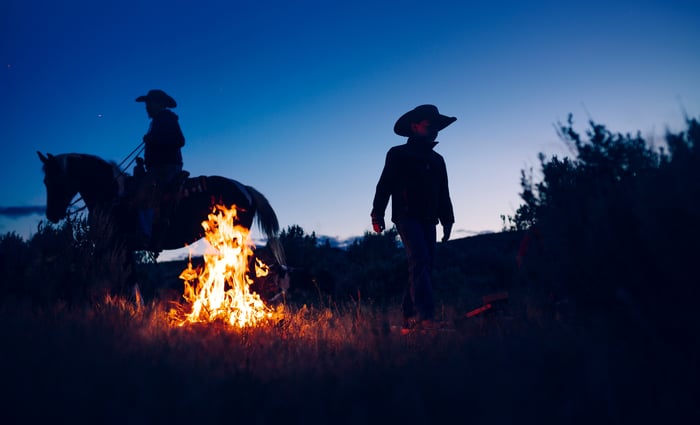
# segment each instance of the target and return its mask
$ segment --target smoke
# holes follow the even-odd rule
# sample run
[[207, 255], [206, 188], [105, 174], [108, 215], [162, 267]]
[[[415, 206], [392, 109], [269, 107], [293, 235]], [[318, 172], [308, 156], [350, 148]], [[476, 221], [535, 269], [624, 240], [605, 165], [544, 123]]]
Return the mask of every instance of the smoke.
[[0, 216], [14, 218], [16, 218], [34, 215], [44, 215], [46, 208], [45, 206], [12, 206], [10, 207], [0, 207]]

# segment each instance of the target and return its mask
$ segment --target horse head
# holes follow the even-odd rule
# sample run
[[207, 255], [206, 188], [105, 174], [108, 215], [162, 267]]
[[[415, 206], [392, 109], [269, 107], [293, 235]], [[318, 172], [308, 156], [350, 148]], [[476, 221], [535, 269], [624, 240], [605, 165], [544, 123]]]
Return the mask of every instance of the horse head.
[[47, 194], [46, 217], [50, 222], [55, 223], [66, 217], [68, 208], [72, 200], [78, 192], [76, 185], [71, 183], [67, 173], [65, 159], [62, 155], [56, 156], [49, 154], [45, 155], [37, 151], [39, 158], [43, 162], [44, 182]]

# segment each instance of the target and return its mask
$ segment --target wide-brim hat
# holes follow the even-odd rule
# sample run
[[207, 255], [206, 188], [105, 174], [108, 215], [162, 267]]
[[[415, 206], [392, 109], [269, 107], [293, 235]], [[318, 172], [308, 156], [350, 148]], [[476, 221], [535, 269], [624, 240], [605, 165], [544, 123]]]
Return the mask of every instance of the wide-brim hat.
[[145, 95], [140, 96], [136, 98], [136, 102], [154, 102], [162, 105], [167, 108], [174, 108], [177, 106], [176, 101], [162, 90], [158, 89], [151, 90]]
[[394, 131], [397, 135], [408, 137], [413, 136], [413, 132], [411, 129], [411, 123], [418, 123], [424, 120], [428, 120], [437, 131], [441, 131], [452, 123], [458, 118], [454, 117], [451, 117], [440, 114], [437, 107], [433, 105], [427, 104], [418, 106], [412, 110], [402, 115], [395, 124]]

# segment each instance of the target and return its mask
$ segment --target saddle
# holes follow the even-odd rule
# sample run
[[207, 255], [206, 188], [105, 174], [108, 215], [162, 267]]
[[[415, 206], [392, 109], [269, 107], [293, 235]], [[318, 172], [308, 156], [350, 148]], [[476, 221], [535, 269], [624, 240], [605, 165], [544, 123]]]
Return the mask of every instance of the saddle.
[[207, 187], [206, 176], [201, 176], [189, 179], [190, 172], [186, 171], [180, 171], [168, 182], [160, 185], [155, 176], [146, 173], [135, 175], [129, 183], [126, 195], [121, 201], [137, 210], [150, 210], [152, 215], [151, 239], [148, 245], [150, 250], [158, 252], [164, 236], [169, 228], [172, 216], [180, 200], [197, 193], [206, 191]]
[[173, 179], [164, 186], [161, 192], [161, 203], [168, 201], [177, 200], [181, 198], [181, 194], [184, 188], [184, 185], [188, 178], [190, 173], [183, 170], [178, 173]]
[[178, 201], [191, 195], [197, 193], [205, 192], [207, 189], [207, 181], [205, 176], [201, 176], [189, 178], [189, 172], [185, 171], [181, 171], [171, 182], [169, 186], [169, 190], [166, 190], [163, 194], [163, 201], [173, 200]]
[[131, 178], [127, 185], [123, 200], [138, 207], [157, 207], [169, 203], [174, 203], [195, 193], [203, 192], [207, 190], [207, 182], [205, 176], [201, 176], [189, 178], [190, 172], [182, 170], [172, 180], [163, 185], [159, 185], [151, 176], [145, 175], [135, 176]]

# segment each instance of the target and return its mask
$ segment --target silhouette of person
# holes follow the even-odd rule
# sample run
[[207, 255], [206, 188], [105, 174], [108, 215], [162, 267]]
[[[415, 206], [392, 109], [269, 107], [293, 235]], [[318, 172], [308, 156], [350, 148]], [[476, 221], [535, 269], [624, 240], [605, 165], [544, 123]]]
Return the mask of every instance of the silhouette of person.
[[384, 167], [376, 187], [371, 214], [371, 220], [374, 232], [381, 233], [385, 228], [384, 214], [390, 197], [392, 201], [392, 221], [396, 226], [408, 257], [408, 286], [404, 296], [403, 307], [404, 331], [416, 326], [427, 328], [433, 327], [435, 311], [432, 283], [432, 274], [436, 244], [436, 225], [441, 222], [443, 229], [443, 243], [449, 239], [454, 221], [453, 206], [449, 195], [447, 171], [443, 157], [433, 150], [438, 132], [454, 122], [457, 118], [441, 115], [435, 105], [421, 105], [401, 116], [394, 125], [394, 133], [408, 138], [405, 144], [392, 147], [387, 153]]
[[137, 169], [142, 170], [145, 164], [145, 179], [146, 193], [141, 196], [143, 201], [139, 210], [139, 218], [144, 244], [148, 245], [152, 242], [154, 217], [160, 198], [161, 191], [166, 187], [182, 172], [183, 164], [181, 149], [185, 144], [185, 139], [180, 127], [177, 115], [169, 109], [177, 106], [176, 101], [162, 90], [154, 89], [145, 94], [136, 98], [136, 102], [144, 102], [147, 114], [151, 121], [148, 131], [143, 137], [144, 147], [144, 160], [137, 159]]

